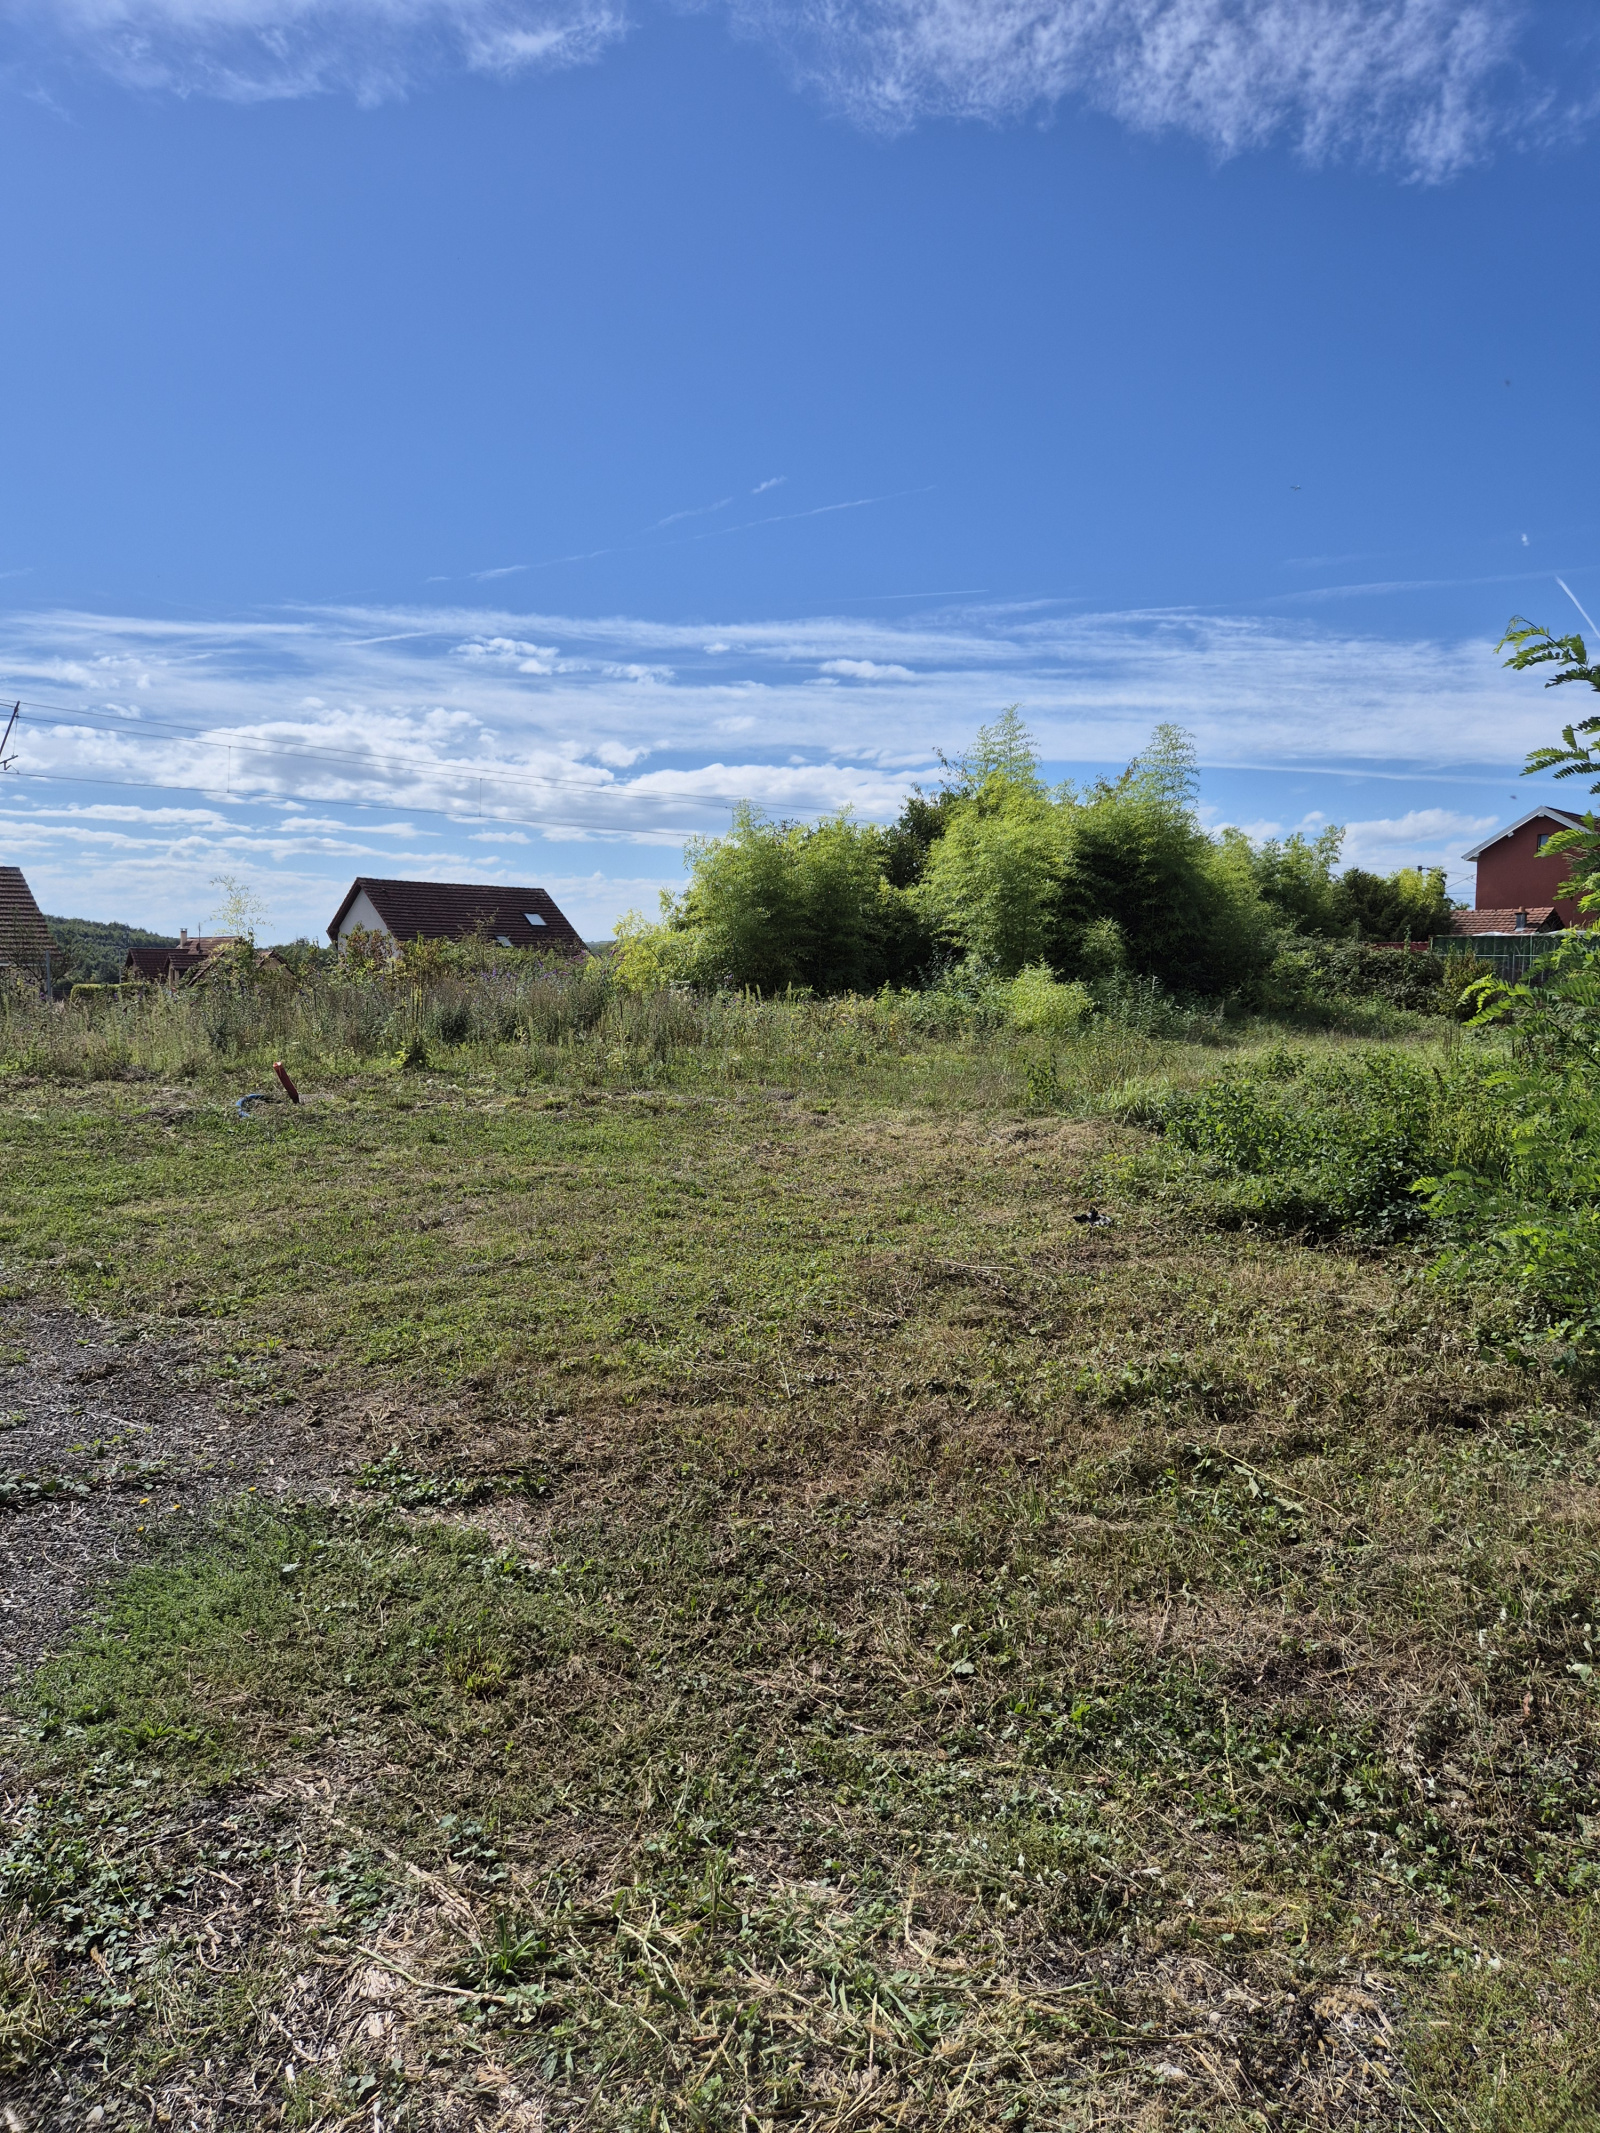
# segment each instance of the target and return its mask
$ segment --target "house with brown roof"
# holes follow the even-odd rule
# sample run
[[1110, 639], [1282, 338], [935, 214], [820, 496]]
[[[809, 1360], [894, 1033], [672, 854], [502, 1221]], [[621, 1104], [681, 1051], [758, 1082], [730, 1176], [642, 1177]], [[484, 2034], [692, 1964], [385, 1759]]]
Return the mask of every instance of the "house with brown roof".
[[1487, 938], [1564, 931], [1563, 921], [1557, 907], [1550, 905], [1527, 905], [1504, 909], [1457, 910], [1450, 914], [1450, 937]]
[[[195, 976], [220, 953], [237, 945], [238, 937], [191, 935], [183, 929], [176, 943], [153, 946], [130, 946], [124, 967], [127, 978], [171, 986]], [[262, 951], [257, 954], [259, 960], [268, 952]]]
[[336, 946], [357, 931], [387, 936], [397, 943], [418, 940], [481, 938], [514, 949], [539, 949], [576, 960], [587, 952], [580, 936], [544, 888], [427, 882], [357, 877], [326, 930]]
[[62, 952], [54, 939], [20, 868], [0, 865], [0, 966], [10, 966], [42, 982], [50, 982], [62, 961]]

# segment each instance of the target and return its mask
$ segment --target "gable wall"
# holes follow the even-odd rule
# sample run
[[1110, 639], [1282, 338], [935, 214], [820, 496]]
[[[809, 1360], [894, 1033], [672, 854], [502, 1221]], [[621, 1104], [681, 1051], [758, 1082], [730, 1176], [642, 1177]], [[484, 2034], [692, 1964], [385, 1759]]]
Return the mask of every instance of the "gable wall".
[[387, 934], [389, 930], [373, 904], [365, 889], [361, 889], [358, 893], [339, 924], [339, 940], [358, 928], [371, 932]]
[[1568, 827], [1554, 817], [1538, 817], [1490, 845], [1477, 860], [1475, 906], [1479, 910], [1509, 909], [1537, 905], [1555, 905], [1564, 924], [1576, 923], [1578, 914], [1576, 899], [1557, 897], [1557, 889], [1566, 876], [1569, 862], [1564, 855], [1541, 856], [1537, 851], [1538, 836]]

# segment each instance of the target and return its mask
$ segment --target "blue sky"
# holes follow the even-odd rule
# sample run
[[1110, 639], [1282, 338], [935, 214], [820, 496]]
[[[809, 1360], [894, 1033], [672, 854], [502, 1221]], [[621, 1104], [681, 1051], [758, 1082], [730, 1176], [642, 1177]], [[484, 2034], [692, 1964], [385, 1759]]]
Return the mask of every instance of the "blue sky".
[[0, 860], [23, 864], [48, 909], [170, 926], [203, 922], [223, 872], [259, 889], [274, 937], [321, 929], [354, 872], [545, 882], [591, 936], [677, 880], [684, 836], [719, 829], [739, 796], [802, 817], [845, 802], [878, 816], [1006, 702], [1020, 702], [1058, 775], [1119, 764], [1164, 717], [1197, 734], [1208, 815], [1262, 831], [1345, 821], [1352, 860], [1446, 860], [1529, 802], [1519, 757], [1577, 706], [1498, 670], [1491, 648], [1513, 610], [1581, 627], [1557, 575], [1600, 614], [1600, 529], [1586, 471], [1594, 462], [1600, 48], [1588, 10], [1407, 0], [909, 0], [688, 7], [577, 0], [23, 0], [0, 33], [9, 168], [0, 214], [7, 324], [0, 357], [0, 690], [25, 700], [16, 774], [0, 781]]

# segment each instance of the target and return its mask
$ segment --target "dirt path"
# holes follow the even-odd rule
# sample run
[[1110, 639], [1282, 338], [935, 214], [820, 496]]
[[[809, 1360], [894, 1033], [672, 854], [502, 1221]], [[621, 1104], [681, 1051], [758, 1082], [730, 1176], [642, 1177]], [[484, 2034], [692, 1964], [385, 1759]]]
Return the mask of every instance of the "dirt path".
[[319, 1427], [306, 1411], [228, 1397], [207, 1381], [193, 1344], [133, 1334], [72, 1312], [0, 1306], [0, 1691], [51, 1649], [105, 1581], [141, 1558], [160, 1533], [252, 1488], [274, 1493], [326, 1483], [349, 1461], [349, 1447]]

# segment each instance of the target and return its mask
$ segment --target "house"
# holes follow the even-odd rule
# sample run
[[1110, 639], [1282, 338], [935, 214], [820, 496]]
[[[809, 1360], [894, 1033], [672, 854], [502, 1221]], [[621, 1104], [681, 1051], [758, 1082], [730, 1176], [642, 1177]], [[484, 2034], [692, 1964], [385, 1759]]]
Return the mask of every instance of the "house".
[[177, 942], [158, 946], [129, 947], [124, 968], [127, 977], [170, 986], [193, 976], [218, 953], [236, 945], [237, 936], [192, 936], [184, 929]]
[[1563, 921], [1556, 907], [1549, 905], [1526, 905], [1509, 909], [1459, 910], [1450, 913], [1450, 937], [1492, 938], [1563, 931]]
[[43, 982], [51, 983], [62, 960], [62, 953], [52, 936], [20, 868], [0, 865], [0, 966], [12, 966]]
[[327, 929], [336, 946], [357, 930], [389, 936], [393, 941], [482, 938], [515, 949], [541, 949], [576, 960], [587, 952], [580, 936], [543, 888], [356, 878]]
[[1576, 899], [1558, 895], [1571, 864], [1566, 854], [1546, 851], [1551, 837], [1561, 831], [1581, 827], [1581, 817], [1549, 807], [1539, 807], [1497, 831], [1462, 856], [1476, 865], [1475, 910], [1453, 913], [1451, 932], [1474, 935], [1554, 930], [1581, 922]]

